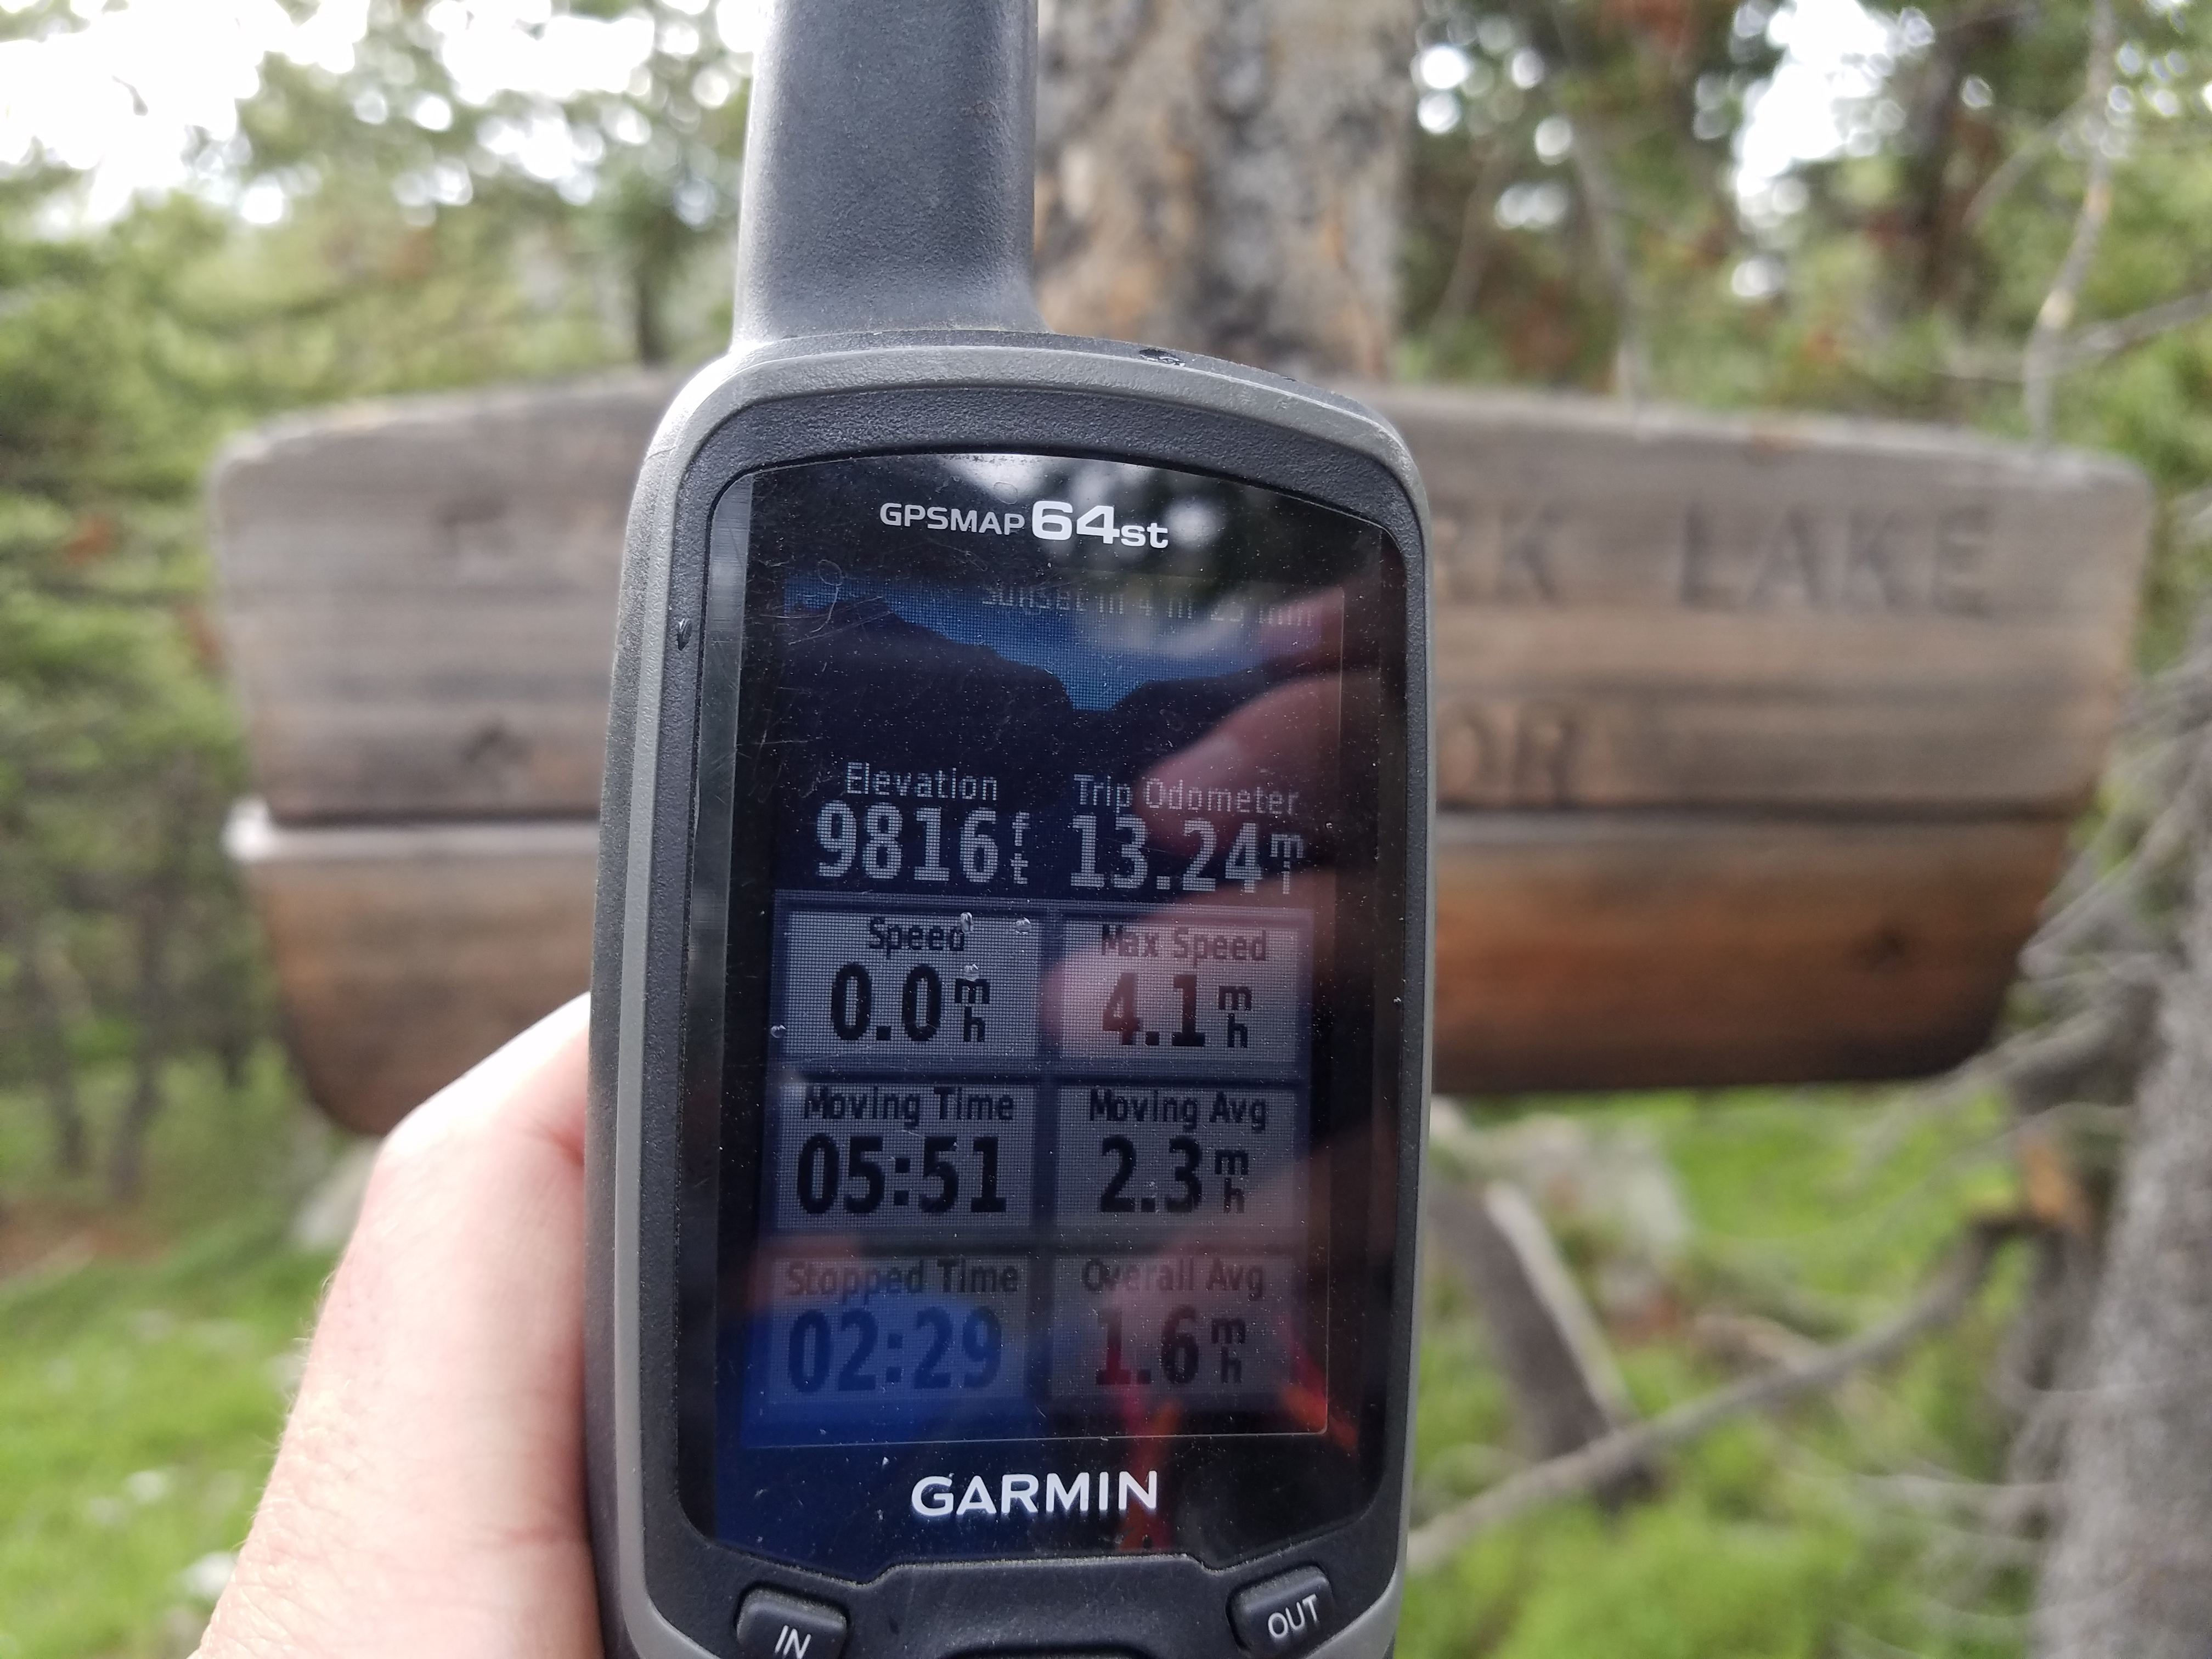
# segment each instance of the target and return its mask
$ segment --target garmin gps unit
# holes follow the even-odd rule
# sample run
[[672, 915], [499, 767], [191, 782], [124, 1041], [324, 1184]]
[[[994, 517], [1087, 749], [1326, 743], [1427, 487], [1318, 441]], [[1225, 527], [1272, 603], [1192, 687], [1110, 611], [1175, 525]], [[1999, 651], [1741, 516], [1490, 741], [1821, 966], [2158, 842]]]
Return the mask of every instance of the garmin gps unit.
[[586, 1417], [592, 1521], [608, 1652], [642, 1659], [955, 1659], [969, 1655], [1377, 1659], [1394, 1640], [1406, 1509], [1428, 994], [1427, 583], [1421, 486], [1395, 432], [1346, 399], [1233, 364], [1045, 331], [1029, 292], [1034, 13], [1014, 0], [782, 0], [771, 12], [751, 93], [734, 349], [684, 389], [651, 444], [627, 531], [603, 808], [593, 981]]

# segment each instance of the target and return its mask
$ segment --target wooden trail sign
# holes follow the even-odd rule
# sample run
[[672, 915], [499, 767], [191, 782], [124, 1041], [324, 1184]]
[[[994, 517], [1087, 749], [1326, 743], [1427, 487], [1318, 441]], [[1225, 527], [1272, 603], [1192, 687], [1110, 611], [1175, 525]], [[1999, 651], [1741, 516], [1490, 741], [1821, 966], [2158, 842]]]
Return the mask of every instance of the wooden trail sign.
[[1392, 391], [1378, 398], [1412, 444], [1431, 495], [1436, 559], [1438, 792], [1440, 807], [1743, 808], [1908, 814], [2072, 813], [2094, 781], [2116, 703], [2148, 524], [2148, 493], [2130, 469], [2100, 457], [2033, 452], [1948, 431], [1854, 423], [1726, 422], [1673, 414], [1637, 416], [1610, 404]]
[[[1924, 428], [1854, 422], [1724, 419], [1561, 398], [1386, 388], [1364, 393], [1405, 431], [1430, 488], [1434, 520], [1438, 806], [1437, 1085], [1460, 1092], [1874, 1078], [1940, 1070], [1984, 1041], [2111, 733], [2152, 509], [2142, 479], [2122, 463]], [[593, 833], [621, 525], [635, 465], [673, 383], [642, 378], [362, 408], [275, 425], [232, 448], [212, 485], [222, 607], [261, 793], [231, 836], [270, 938], [295, 1046], [316, 1098], [344, 1122], [378, 1128], [586, 979]]]
[[554, 391], [520, 391], [362, 407], [275, 424], [234, 444], [218, 464], [211, 488], [222, 617], [260, 794], [277, 822], [298, 823], [465, 817], [589, 817], [597, 812], [620, 548], [631, 487], [653, 429], [678, 382], [640, 375]]

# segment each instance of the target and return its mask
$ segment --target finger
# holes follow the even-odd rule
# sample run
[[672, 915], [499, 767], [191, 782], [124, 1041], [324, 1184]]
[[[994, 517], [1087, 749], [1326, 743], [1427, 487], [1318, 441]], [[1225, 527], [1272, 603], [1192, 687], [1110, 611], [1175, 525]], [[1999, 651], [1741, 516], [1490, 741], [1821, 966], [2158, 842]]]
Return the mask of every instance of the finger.
[[256, 1522], [203, 1645], [205, 1659], [280, 1653], [575, 1659], [599, 1650], [580, 1474], [581, 1235], [586, 1004], [580, 999], [541, 1023], [412, 1114], [381, 1150], [357, 1228], [329, 1290], [297, 1401]]
[[1336, 676], [1313, 675], [1294, 679], [1271, 690], [1231, 712], [1192, 744], [1157, 763], [1146, 775], [1139, 799], [1203, 799], [1213, 792], [1249, 791], [1264, 783], [1296, 805], [1283, 807], [1284, 815], [1317, 819], [1324, 816], [1335, 795], [1334, 773], [1340, 761], [1335, 739], [1343, 689]]
[[[485, 1117], [499, 1119], [503, 1132], [549, 1138], [581, 1166], [584, 1128], [584, 1101], [580, 1072], [559, 1071], [550, 1085], [537, 1082], [550, 1066], [568, 1066], [570, 1049], [580, 1052], [587, 1036], [589, 997], [577, 997], [507, 1043], [408, 1115], [387, 1139], [383, 1156], [401, 1158], [413, 1156], [417, 1145], [474, 1125]], [[554, 1086], [573, 1079], [575, 1087]]]

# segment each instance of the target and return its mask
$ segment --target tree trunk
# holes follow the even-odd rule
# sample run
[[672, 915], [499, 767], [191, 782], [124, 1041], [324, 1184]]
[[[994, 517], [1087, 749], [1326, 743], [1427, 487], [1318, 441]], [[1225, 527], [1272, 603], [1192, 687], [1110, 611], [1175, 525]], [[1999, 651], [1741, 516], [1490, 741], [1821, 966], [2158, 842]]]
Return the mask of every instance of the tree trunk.
[[145, 1136], [164, 1101], [162, 1073], [173, 1048], [175, 989], [170, 964], [171, 945], [189, 879], [191, 839], [198, 829], [190, 782], [171, 792], [165, 805], [169, 816], [162, 855], [138, 895], [132, 1090], [116, 1127], [107, 1166], [110, 1194], [118, 1201], [136, 1196], [142, 1181]]
[[1054, 328], [1208, 353], [1312, 379], [1386, 376], [1397, 326], [1395, 275], [1413, 95], [1410, 72], [1419, 0], [1046, 0], [1041, 10], [1036, 269], [1040, 307]]
[[2068, 1431], [2061, 1523], [2044, 1571], [2036, 1624], [2039, 1659], [2203, 1659], [2212, 1648], [2212, 859], [2201, 860], [2184, 938], [2185, 962], [2167, 987], [2162, 1023], [2164, 1050], [2142, 1090], [2106, 1249], [2106, 1261]]
[[87, 1133], [68, 1042], [66, 1016], [41, 960], [38, 929], [19, 915], [10, 919], [5, 935], [15, 956], [15, 978], [24, 1007], [31, 1045], [52, 1130], [56, 1167], [65, 1175], [82, 1174], [88, 1161]]

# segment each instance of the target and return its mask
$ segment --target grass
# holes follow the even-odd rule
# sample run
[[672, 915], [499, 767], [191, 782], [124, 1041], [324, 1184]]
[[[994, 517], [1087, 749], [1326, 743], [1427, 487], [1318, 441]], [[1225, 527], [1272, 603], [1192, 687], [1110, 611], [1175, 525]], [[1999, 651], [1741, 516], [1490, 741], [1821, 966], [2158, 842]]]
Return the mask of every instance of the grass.
[[[2027, 1584], [2010, 1562], [1981, 1571], [1971, 1541], [1886, 1498], [1876, 1477], [1899, 1472], [1991, 1478], [2002, 1455], [2003, 1426], [1983, 1388], [2010, 1291], [2002, 1278], [1968, 1318], [1893, 1369], [1767, 1420], [1741, 1421], [1663, 1461], [1657, 1495], [1609, 1516], [1594, 1501], [1542, 1511], [1478, 1540], [1445, 1567], [1410, 1584], [1398, 1653], [1411, 1659], [1869, 1659], [1899, 1652], [1952, 1659], [2016, 1656]], [[1731, 1376], [1696, 1338], [1695, 1314], [1711, 1309], [1763, 1316], [1824, 1340], [1848, 1333], [1908, 1300], [1971, 1212], [2010, 1198], [1994, 1103], [1931, 1112], [1880, 1095], [1744, 1091], [1702, 1099], [1650, 1097], [1582, 1103], [1585, 1122], [1600, 1135], [1627, 1127], [1656, 1139], [1679, 1180], [1695, 1231], [1644, 1314], [1612, 1331], [1632, 1394], [1646, 1413], [1704, 1395]], [[1472, 1310], [1447, 1273], [1431, 1279], [1417, 1427], [1417, 1519], [1510, 1468], [1509, 1411]], [[1553, 1217], [1564, 1249], [1588, 1285], [1601, 1283], [1613, 1252], [1606, 1217]]]
[[[270, 1056], [235, 1090], [197, 1067], [179, 1066], [149, 1147], [148, 1187], [137, 1203], [119, 1210], [105, 1202], [95, 1181], [50, 1176], [43, 1121], [31, 1098], [0, 1093], [0, 1246], [15, 1269], [0, 1280], [0, 1659], [179, 1658], [192, 1648], [221, 1575], [211, 1571], [241, 1540], [270, 1460], [306, 1329], [331, 1261], [287, 1242], [291, 1200], [328, 1154], [331, 1138], [303, 1117], [281, 1066]], [[118, 1102], [122, 1079], [94, 1075], [87, 1091], [96, 1122]]]
[[[0, 1659], [182, 1659], [198, 1637], [221, 1557], [238, 1547], [269, 1462], [329, 1258], [288, 1243], [289, 1214], [337, 1144], [301, 1107], [280, 1062], [269, 1055], [234, 1089], [201, 1067], [180, 1066], [149, 1148], [148, 1188], [131, 1206], [110, 1206], [94, 1180], [54, 1178], [37, 1102], [0, 1091]], [[1409, 1589], [1399, 1651], [1404, 1659], [2010, 1659], [2027, 1588], [2014, 1566], [1972, 1576], [1972, 1544], [1897, 1503], [1866, 1477], [1907, 1471], [1989, 1478], [2001, 1457], [2003, 1426], [1982, 1386], [2011, 1288], [2002, 1278], [1968, 1318], [1893, 1369], [1769, 1420], [1741, 1422], [1665, 1460], [1656, 1493], [1612, 1515], [1589, 1502], [1541, 1511], [1481, 1540]], [[1834, 1091], [1629, 1097], [1551, 1104], [1602, 1139], [1629, 1134], [1656, 1146], [1679, 1188], [1691, 1233], [1621, 1311], [1607, 1293], [1632, 1255], [1616, 1217], [1550, 1206], [1562, 1248], [1607, 1316], [1630, 1390], [1646, 1413], [1698, 1395], [1733, 1375], [1698, 1334], [1701, 1311], [1756, 1315], [1826, 1341], [1905, 1302], [1972, 1210], [2009, 1200], [2011, 1176], [1993, 1103], [1931, 1111], [1884, 1095]], [[1431, 1277], [1417, 1432], [1418, 1511], [1429, 1512], [1515, 1467], [1508, 1402], [1466, 1297], [1442, 1272]], [[95, 1073], [86, 1083], [96, 1121], [113, 1113], [124, 1079]], [[1498, 1107], [1481, 1121], [1510, 1124], [1530, 1109]]]

